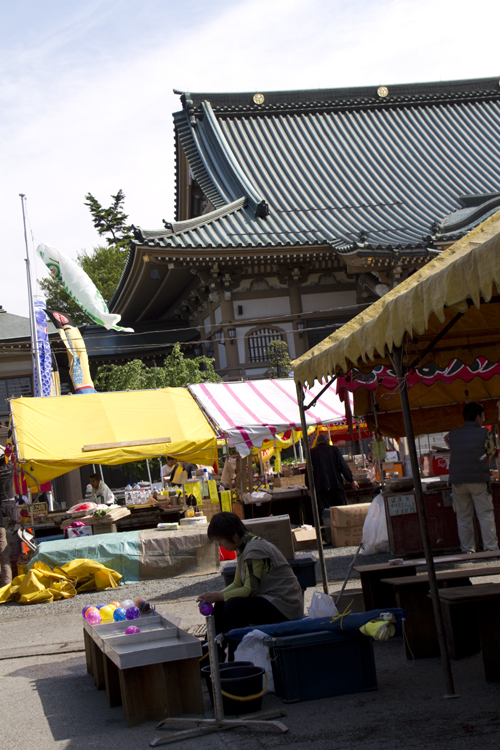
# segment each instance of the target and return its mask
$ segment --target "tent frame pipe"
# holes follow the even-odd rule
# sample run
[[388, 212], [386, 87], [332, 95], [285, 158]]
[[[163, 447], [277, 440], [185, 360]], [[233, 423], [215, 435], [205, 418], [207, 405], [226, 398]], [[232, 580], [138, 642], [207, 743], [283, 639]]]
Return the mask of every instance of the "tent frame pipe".
[[440, 604], [439, 593], [428, 527], [414, 434], [404, 368], [403, 363], [403, 347], [394, 347], [393, 355], [389, 355], [397, 376], [401, 399], [402, 409], [414, 482], [416, 502], [428, 575], [431, 596], [446, 687], [446, 697], [458, 697], [455, 691], [450, 659], [447, 647], [443, 618]]
[[304, 411], [306, 411], [315, 406], [315, 405], [325, 391], [334, 383], [338, 376], [336, 373], [330, 380], [320, 392], [320, 393], [316, 395], [309, 405], [305, 406], [303, 406]]
[[311, 502], [318, 546], [318, 553], [324, 593], [329, 594], [328, 581], [322, 542], [320, 518], [311, 457], [309, 442], [307, 438], [307, 427], [305, 415], [304, 400], [304, 393], [302, 385], [300, 381], [296, 381], [297, 399], [300, 415], [303, 439], [303, 446], [309, 481], [309, 488], [311, 496]]

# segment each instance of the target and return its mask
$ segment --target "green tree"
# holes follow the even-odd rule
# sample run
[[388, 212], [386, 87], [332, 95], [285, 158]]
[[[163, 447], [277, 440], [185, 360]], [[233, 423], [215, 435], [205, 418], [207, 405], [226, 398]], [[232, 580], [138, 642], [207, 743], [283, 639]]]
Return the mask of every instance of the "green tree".
[[96, 389], [103, 391], [117, 391], [160, 388], [169, 387], [179, 387], [202, 382], [218, 382], [222, 379], [216, 373], [213, 365], [214, 360], [205, 356], [201, 356], [190, 359], [184, 356], [179, 344], [176, 344], [170, 354], [166, 356], [163, 367], [147, 367], [141, 360], [135, 359], [123, 365], [103, 365], [98, 368], [95, 383]]
[[132, 239], [132, 225], [127, 224], [128, 215], [124, 211], [123, 207], [125, 195], [121, 189], [115, 195], [111, 195], [113, 202], [108, 208], [104, 208], [94, 196], [89, 192], [85, 197], [85, 204], [89, 209], [92, 216], [94, 226], [100, 236], [104, 236], [108, 245], [127, 249], [129, 240]]
[[291, 368], [291, 364], [288, 347], [285, 341], [279, 340], [274, 340], [269, 343], [266, 353], [266, 356], [270, 365], [264, 377], [276, 379], [288, 378], [290, 376]]
[[[120, 189], [117, 194], [111, 196], [112, 202], [109, 208], [104, 208], [90, 192], [85, 196], [85, 203], [89, 208], [94, 225], [99, 235], [105, 237], [107, 245], [95, 247], [90, 254], [86, 250], [77, 254], [76, 261], [88, 275], [101, 293], [107, 304], [110, 300], [119, 283], [126, 260], [128, 244], [132, 236], [132, 226], [127, 223], [128, 216], [124, 213], [123, 204], [126, 196]], [[60, 282], [52, 276], [38, 281], [47, 299], [47, 308], [69, 315], [78, 326], [91, 322], [86, 315], [67, 293]]]

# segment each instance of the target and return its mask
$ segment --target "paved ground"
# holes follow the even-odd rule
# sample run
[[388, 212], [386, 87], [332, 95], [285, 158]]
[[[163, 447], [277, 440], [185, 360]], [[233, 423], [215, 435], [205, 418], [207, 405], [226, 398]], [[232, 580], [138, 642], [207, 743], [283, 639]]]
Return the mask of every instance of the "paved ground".
[[[265, 695], [263, 709], [281, 708], [287, 711], [286, 723], [290, 731], [285, 736], [266, 730], [255, 731], [239, 730], [203, 737], [203, 750], [217, 750], [235, 743], [244, 750], [290, 746], [297, 748], [330, 748], [384, 750], [396, 747], [408, 750], [478, 750], [500, 745], [500, 684], [488, 684], [484, 681], [481, 656], [477, 655], [453, 664], [456, 688], [461, 698], [443, 701], [444, 683], [439, 658], [407, 662], [401, 637], [386, 644], [375, 644], [378, 691], [286, 705], [272, 695]], [[86, 750], [93, 747], [102, 750], [136, 750], [147, 747], [155, 732], [154, 721], [128, 730], [123, 720], [121, 708], [108, 709], [104, 691], [97, 692], [85, 666], [80, 609], [86, 603], [111, 600], [115, 596], [96, 593], [46, 605], [24, 606], [7, 604], [0, 607], [0, 699], [2, 722], [2, 750], [35, 747], [39, 750]], [[204, 578], [181, 578], [137, 584], [121, 588], [119, 598], [149, 597], [161, 609], [182, 616], [185, 627], [203, 622], [193, 600], [203, 590], [222, 588], [222, 576], [209, 576]], [[327, 566], [333, 589], [338, 589], [352, 558], [353, 549], [339, 550], [327, 549]], [[181, 750], [200, 746], [200, 740], [177, 744]], [[362, 559], [368, 564], [389, 556]], [[206, 712], [210, 712], [209, 699], [205, 696]], [[351, 589], [359, 584], [354, 576]]]

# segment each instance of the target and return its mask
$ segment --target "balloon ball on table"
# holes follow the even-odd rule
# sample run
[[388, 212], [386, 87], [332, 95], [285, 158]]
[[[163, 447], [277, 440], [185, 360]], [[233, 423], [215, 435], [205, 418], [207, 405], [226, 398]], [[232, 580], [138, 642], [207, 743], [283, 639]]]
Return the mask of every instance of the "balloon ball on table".
[[103, 603], [99, 603], [101, 604], [97, 604], [96, 607], [99, 611], [102, 607], [107, 606]]
[[120, 602], [116, 601], [112, 601], [109, 606], [111, 606], [115, 608], [116, 609], [121, 607], [121, 606]]
[[85, 615], [88, 609], [90, 609], [92, 605], [86, 605], [82, 610], [82, 615], [85, 619]]
[[132, 606], [134, 606], [134, 602], [132, 600], [128, 599], [127, 599], [122, 602], [121, 603], [121, 607], [125, 608], [126, 609]]
[[126, 611], [123, 607], [119, 607], [114, 610], [113, 615], [113, 619], [115, 622], [124, 621], [126, 618]]
[[126, 634], [136, 634], [142, 632], [139, 630], [141, 629], [136, 626], [130, 626], [126, 628], [125, 633]]
[[100, 611], [95, 608], [91, 608], [86, 616], [87, 621], [91, 626], [95, 626], [100, 624], [102, 620], [101, 616]]
[[141, 614], [146, 614], [154, 612], [155, 608], [154, 604], [153, 607], [148, 601], [143, 599], [136, 602], [136, 607], [140, 610]]
[[95, 607], [93, 606], [89, 606], [86, 610], [84, 617], [88, 620], [88, 618], [91, 612], [96, 611], [96, 612], [100, 611]]
[[213, 605], [203, 600], [204, 601], [201, 601], [199, 606], [199, 610], [202, 615], [207, 617], [213, 614]]
[[106, 606], [102, 607], [101, 606], [100, 613], [103, 623], [109, 622], [113, 621], [113, 618], [114, 608], [109, 605], [104, 605]]
[[138, 607], [134, 606], [132, 606], [127, 608], [126, 613], [126, 619], [128, 620], [132, 620], [136, 619], [140, 617], [141, 613]]

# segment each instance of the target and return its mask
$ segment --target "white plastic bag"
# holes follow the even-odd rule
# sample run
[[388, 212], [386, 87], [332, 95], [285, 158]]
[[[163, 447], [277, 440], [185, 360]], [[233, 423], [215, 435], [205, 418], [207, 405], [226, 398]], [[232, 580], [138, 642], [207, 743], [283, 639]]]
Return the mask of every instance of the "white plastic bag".
[[271, 664], [268, 647], [263, 643], [263, 639], [269, 636], [258, 630], [254, 630], [244, 636], [237, 648], [234, 655], [234, 661], [250, 661], [256, 666], [263, 668], [266, 672], [268, 679], [268, 692], [274, 692], [274, 684]]
[[366, 517], [363, 528], [362, 541], [363, 547], [361, 551], [361, 555], [371, 555], [390, 551], [389, 546], [387, 526], [383, 496], [379, 493], [372, 501]]
[[323, 592], [317, 591], [313, 592], [311, 604], [308, 608], [308, 616], [311, 618], [316, 618], [331, 617], [337, 615], [338, 611], [332, 598]]

